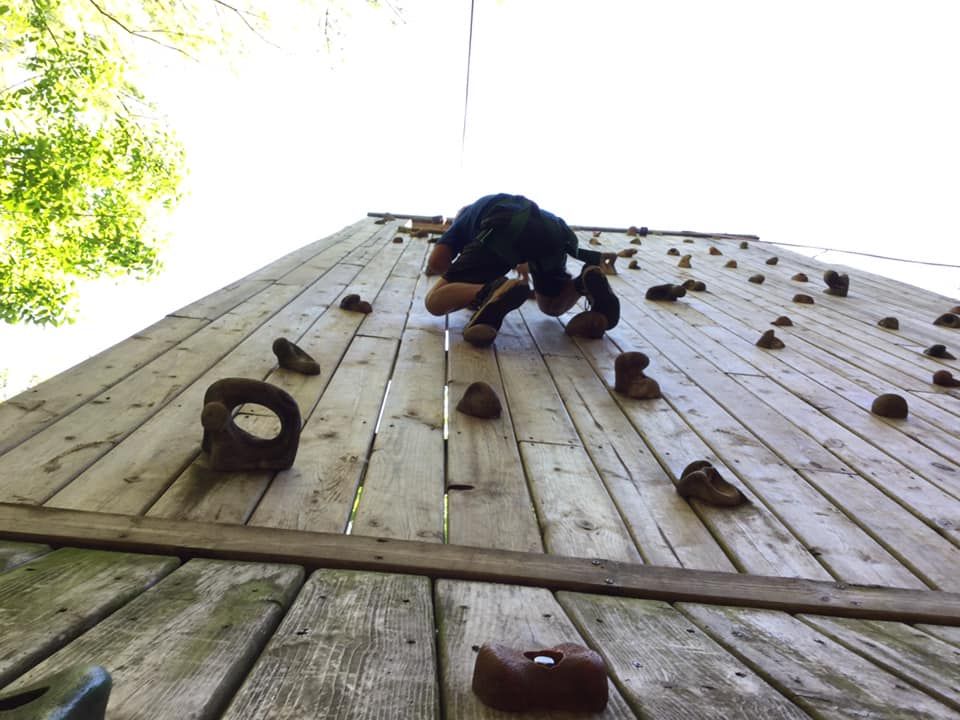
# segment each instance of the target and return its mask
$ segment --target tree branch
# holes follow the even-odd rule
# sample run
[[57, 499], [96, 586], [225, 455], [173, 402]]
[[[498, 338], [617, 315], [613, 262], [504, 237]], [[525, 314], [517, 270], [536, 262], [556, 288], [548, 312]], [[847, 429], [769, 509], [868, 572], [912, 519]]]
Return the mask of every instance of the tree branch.
[[[222, 0], [213, 0], [214, 3], [227, 9], [235, 13], [252, 33], [253, 33], [265, 43], [279, 49], [279, 46], [267, 39], [249, 22], [245, 16], [247, 14], [236, 7]], [[251, 15], [256, 16], [251, 13]]]
[[87, 0], [98, 12], [101, 15], [118, 26], [130, 35], [136, 37], [147, 40], [167, 49], [175, 51], [183, 55], [189, 59], [196, 61], [196, 59], [182, 49], [170, 44], [161, 42], [155, 38], [143, 34], [126, 26], [123, 22], [105, 10], [98, 4], [96, 0]]

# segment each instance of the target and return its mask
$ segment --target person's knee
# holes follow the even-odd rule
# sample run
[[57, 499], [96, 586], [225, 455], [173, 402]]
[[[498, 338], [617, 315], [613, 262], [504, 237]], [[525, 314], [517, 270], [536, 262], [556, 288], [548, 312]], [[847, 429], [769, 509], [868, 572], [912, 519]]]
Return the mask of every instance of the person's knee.
[[557, 317], [563, 314], [568, 309], [559, 302], [560, 298], [540, 295], [538, 293], [536, 297], [538, 306], [541, 312], [548, 316]]

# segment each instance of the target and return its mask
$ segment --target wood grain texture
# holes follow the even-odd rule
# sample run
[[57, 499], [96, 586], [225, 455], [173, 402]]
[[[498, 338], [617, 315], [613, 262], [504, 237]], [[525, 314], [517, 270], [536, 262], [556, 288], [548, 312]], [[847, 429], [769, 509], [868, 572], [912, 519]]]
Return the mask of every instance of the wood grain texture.
[[367, 464], [367, 458], [379, 412], [398, 347], [397, 341], [379, 338], [357, 337], [353, 341], [301, 435], [297, 459], [291, 468], [277, 474], [248, 522], [252, 525], [336, 533], [344, 532], [348, 522], [359, 482]]
[[558, 594], [558, 600], [590, 642], [603, 656], [616, 682], [632, 705], [645, 717], [670, 718], [806, 718], [807, 715], [736, 658], [707, 636], [679, 612], [666, 603], [563, 592]]
[[176, 558], [67, 548], [62, 548], [0, 575], [0, 686], [5, 685], [139, 594], [176, 568], [178, 564]]
[[960, 715], [928, 695], [916, 689], [786, 613], [761, 610], [683, 604], [680, 609], [709, 634], [801, 707], [817, 716], [838, 717], [908, 718], [952, 718]]
[[435, 658], [432, 606], [428, 579], [410, 576], [323, 570], [312, 574], [223, 717], [296, 720], [315, 718], [423, 720], [440, 717]]
[[301, 567], [254, 564], [197, 559], [183, 566], [18, 680], [15, 686], [25, 686], [74, 665], [101, 664], [111, 675], [113, 684], [106, 716], [148, 720], [192, 718], [199, 720], [218, 718], [281, 619], [304, 578]]
[[[448, 427], [446, 485], [448, 496], [448, 540], [453, 544], [536, 552], [542, 552], [543, 548], [538, 521], [529, 492], [502, 384], [495, 354], [488, 349], [473, 347], [458, 337], [451, 337], [448, 355]], [[501, 417], [494, 419], [478, 419], [458, 411], [456, 407], [468, 386], [475, 382], [484, 382], [491, 386], [500, 398], [503, 409]]]
[[539, 586], [557, 589], [675, 601], [705, 602], [776, 609], [789, 611], [939, 625], [960, 625], [960, 595], [952, 593], [884, 588], [781, 577], [748, 575], [621, 563], [611, 560], [579, 558], [418, 542], [255, 527], [122, 516], [0, 503], [0, 539], [31, 541], [42, 539], [54, 544], [168, 553], [184, 557], [205, 557], [263, 562], [282, 562], [310, 567], [328, 567], [409, 573], [434, 577]]
[[22, 543], [5, 541], [0, 543], [0, 572], [4, 572], [41, 556], [50, 552], [51, 548], [47, 545], [35, 543]]
[[[436, 583], [435, 594], [441, 686], [446, 717], [462, 720], [480, 720], [511, 717], [515, 715], [494, 710], [483, 704], [472, 691], [472, 678], [478, 648], [485, 643], [498, 643], [523, 651], [544, 649], [566, 642], [588, 645], [549, 590], [505, 585], [441, 580]], [[608, 705], [603, 713], [591, 714], [591, 718], [632, 718], [636, 717], [615, 686], [610, 682]], [[525, 713], [521, 717], [535, 719], [585, 717], [557, 712]]]
[[443, 542], [444, 451], [443, 430], [443, 391], [446, 369], [442, 335], [421, 330], [406, 330], [401, 342], [390, 390], [385, 402], [379, 431], [376, 436], [363, 484], [363, 492], [352, 531], [357, 534]]
[[960, 649], [905, 624], [813, 616], [799, 616], [802, 620], [847, 648], [903, 679], [956, 710], [960, 710]]

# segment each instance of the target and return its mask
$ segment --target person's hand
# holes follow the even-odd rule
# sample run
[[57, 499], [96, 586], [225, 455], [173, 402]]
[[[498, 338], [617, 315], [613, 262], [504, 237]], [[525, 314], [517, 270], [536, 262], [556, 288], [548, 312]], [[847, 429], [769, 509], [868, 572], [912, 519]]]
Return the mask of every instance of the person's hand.
[[528, 263], [522, 263], [517, 265], [515, 269], [517, 273], [519, 278], [525, 282], [529, 283], [529, 268]]
[[600, 267], [604, 274], [613, 275], [618, 274], [614, 264], [618, 257], [617, 253], [609, 253], [601, 253], [601, 258]]

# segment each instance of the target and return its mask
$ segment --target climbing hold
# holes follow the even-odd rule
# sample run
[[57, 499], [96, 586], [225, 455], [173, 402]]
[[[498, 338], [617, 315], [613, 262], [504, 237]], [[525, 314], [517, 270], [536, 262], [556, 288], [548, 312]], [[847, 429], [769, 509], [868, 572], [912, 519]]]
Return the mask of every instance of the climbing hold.
[[632, 257], [638, 253], [637, 248], [625, 248], [618, 251], [617, 255], [620, 257]]
[[307, 375], [315, 375], [320, 374], [321, 370], [320, 366], [313, 358], [294, 343], [284, 338], [277, 338], [272, 345], [272, 349], [277, 358], [280, 367]]
[[631, 244], [638, 245], [642, 245], [642, 240], [638, 237], [634, 237], [630, 242]]
[[908, 408], [906, 400], [902, 396], [895, 394], [882, 394], [873, 401], [871, 408], [871, 412], [884, 417], [898, 419], [902, 419], [908, 417]]
[[679, 250], [675, 248], [671, 247], [667, 252], [668, 257], [669, 256], [679, 256], [680, 254]]
[[955, 314], [960, 315], [960, 306], [954, 306], [949, 312], [953, 314]]
[[691, 268], [691, 260], [692, 256], [688, 254], [683, 256], [682, 256], [677, 266], [681, 268]]
[[878, 321], [878, 326], [882, 327], [886, 329], [897, 330], [899, 329], [899, 320], [895, 317], [889, 316], [883, 318]]
[[780, 316], [770, 323], [777, 326], [792, 326], [793, 324], [792, 320], [787, 316]]
[[[427, 230], [419, 229], [421, 230], [416, 230], [411, 233], [411, 237], [420, 239], [426, 238], [431, 234]], [[397, 239], [394, 239], [394, 242], [398, 242]]]
[[631, 226], [626, 230], [626, 235], [631, 236], [636, 236], [640, 233], [639, 232], [638, 228], [635, 226]]
[[593, 650], [573, 643], [562, 643], [546, 649], [527, 651], [516, 650], [500, 644], [486, 643], [480, 647], [476, 658], [472, 682], [472, 690], [483, 703], [497, 710], [513, 712], [558, 712], [595, 713], [604, 710], [608, 701], [608, 683], [606, 666], [601, 656]]
[[795, 274], [790, 279], [797, 282], [808, 282], [808, 276], [804, 273], [800, 272]]
[[[403, 242], [403, 238], [398, 235], [393, 238], [392, 242], [396, 244], [404, 243]], [[413, 237], [417, 237], [416, 233]], [[424, 233], [424, 238], [426, 235], [426, 233]]]
[[[301, 417], [296, 401], [283, 389], [265, 382], [243, 378], [226, 378], [214, 382], [205, 392], [201, 420], [203, 427], [202, 448], [208, 455], [209, 467], [214, 470], [276, 470], [289, 468], [293, 464], [297, 451], [301, 428]], [[255, 436], [238, 427], [234, 422], [233, 411], [239, 406], [248, 403], [262, 405], [276, 414], [282, 427], [275, 437], [268, 439]]]
[[72, 667], [45, 677], [25, 687], [0, 695], [0, 720], [102, 720], [105, 716], [113, 681], [107, 670], [99, 665]]
[[740, 250], [741, 249], [748, 249], [749, 245], [747, 241], [741, 241], [739, 245]]
[[345, 310], [367, 314], [372, 311], [372, 305], [367, 301], [361, 300], [359, 294], [347, 294], [341, 301], [339, 307]]
[[732, 259], [726, 262], [724, 266], [726, 268], [737, 268], [738, 264], [736, 260]]
[[616, 253], [603, 253], [600, 264], [601, 271], [606, 275], [617, 275], [618, 272], [615, 266], [615, 263], [618, 257]]
[[700, 460], [689, 464], [681, 474], [681, 478], [676, 487], [677, 493], [684, 498], [694, 497], [712, 505], [730, 507], [750, 502], [737, 487], [725, 480], [709, 461]]
[[793, 298], [793, 302], [803, 304], [814, 304], [814, 300], [811, 296], [801, 293], [797, 293]]
[[780, 339], [775, 336], [775, 330], [766, 330], [756, 343], [756, 346], [767, 349], [781, 349], [785, 347], [784, 343]]
[[566, 334], [570, 336], [594, 339], [598, 339], [602, 337], [607, 327], [607, 319], [603, 313], [591, 311], [584, 311], [576, 315], [567, 322], [565, 329]]
[[595, 235], [589, 239], [589, 244], [594, 245], [600, 245], [601, 243], [598, 238], [597, 235]]
[[684, 243], [693, 244], [694, 242], [695, 241], [691, 238], [684, 238], [682, 242]]
[[686, 290], [683, 286], [668, 284], [653, 286], [646, 291], [645, 297], [647, 300], [660, 301], [674, 301], [686, 294]]
[[495, 390], [487, 383], [479, 381], [469, 385], [456, 406], [457, 411], [475, 417], [483, 419], [492, 419], [500, 417], [502, 412], [501, 402]]
[[933, 344], [922, 352], [927, 355], [935, 358], [952, 360], [957, 358], [947, 351], [945, 346], [941, 344]]
[[845, 273], [838, 273], [833, 270], [826, 270], [823, 276], [824, 281], [828, 287], [824, 292], [833, 295], [841, 297], [846, 297], [849, 289], [849, 276]]
[[936, 319], [933, 324], [950, 328], [955, 328], [960, 327], [960, 316], [952, 313], [945, 313]]
[[636, 259], [632, 259], [628, 265], [629, 270], [630, 269], [640, 269], [639, 263]]
[[761, 274], [756, 274], [749, 277], [748, 280], [749, 282], [757, 284], [762, 284], [765, 280], [765, 276]]
[[381, 219], [376, 220], [374, 224], [382, 225], [388, 222], [396, 220], [396, 218], [387, 212]]
[[933, 378], [932, 380], [934, 384], [945, 387], [960, 387], [960, 380], [955, 379], [949, 371], [945, 370], [938, 370], [933, 374]]
[[599, 238], [601, 235], [601, 231], [593, 231], [592, 236], [592, 237], [597, 238]]
[[691, 279], [687, 279], [682, 285], [683, 288], [689, 291], [693, 291], [700, 292], [706, 290], [706, 286], [704, 282]]
[[766, 264], [772, 266], [777, 264], [778, 262], [778, 257], [776, 256], [772, 256], [765, 261]]
[[710, 255], [715, 255], [713, 256], [722, 255], [724, 254], [717, 248], [711, 245], [708, 251]]
[[615, 390], [629, 397], [637, 399], [648, 399], [662, 397], [659, 386], [653, 379], [646, 377], [643, 371], [649, 363], [649, 359], [643, 352], [626, 352], [620, 354], [615, 361]]

